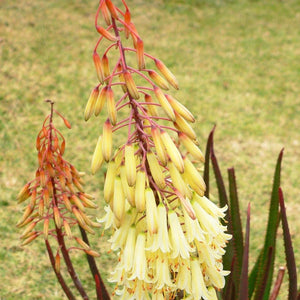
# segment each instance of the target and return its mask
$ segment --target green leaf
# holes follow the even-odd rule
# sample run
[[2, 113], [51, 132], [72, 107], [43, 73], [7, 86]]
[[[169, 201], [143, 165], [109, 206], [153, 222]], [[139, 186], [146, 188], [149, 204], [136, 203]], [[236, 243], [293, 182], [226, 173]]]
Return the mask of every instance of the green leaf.
[[283, 193], [282, 192], [281, 188], [279, 188], [279, 201], [281, 210], [282, 224], [284, 238], [284, 242], [286, 258], [287, 266], [289, 277], [289, 293], [288, 300], [292, 300], [297, 298], [297, 270], [295, 260], [294, 252], [290, 233], [289, 228], [284, 201]]
[[240, 271], [242, 265], [243, 259], [244, 244], [243, 243], [243, 236], [241, 220], [238, 197], [236, 180], [235, 176], [235, 172], [234, 168], [230, 168], [229, 170], [228, 168], [229, 187], [230, 199], [230, 209], [232, 225], [233, 233], [235, 244], [237, 259], [238, 272], [239, 271]]
[[[228, 199], [224, 182], [218, 163], [214, 150], [213, 137], [212, 133], [211, 139], [211, 143], [210, 147], [211, 151], [211, 159], [218, 190], [220, 206], [223, 207], [227, 205], [229, 207], [228, 203]], [[228, 243], [226, 248], [226, 252], [223, 257], [223, 266], [225, 270], [236, 269], [235, 265], [232, 265], [235, 254], [234, 241], [234, 236]], [[223, 291], [223, 295], [227, 295], [227, 289], [230, 288], [229, 284], [231, 280], [235, 281], [237, 272], [233, 272], [225, 278], [226, 283]], [[223, 224], [228, 226], [228, 231], [231, 235], [233, 233], [232, 229], [232, 225], [230, 213], [229, 209], [225, 218], [225, 222]], [[214, 131], [211, 132], [214, 133]]]
[[249, 298], [250, 300], [255, 289], [255, 286], [258, 272], [263, 251], [262, 252], [262, 248], [257, 259], [251, 272], [249, 276], [249, 284], [248, 282], [249, 288]]
[[[275, 256], [276, 240], [277, 229], [279, 224], [279, 199], [278, 190], [280, 185], [281, 171], [281, 165], [283, 154], [283, 148], [278, 157], [274, 176], [272, 193], [271, 198], [267, 228], [265, 240], [261, 258], [259, 261], [259, 270], [257, 274], [255, 290], [255, 299], [260, 299], [268, 300], [270, 292], [272, 281], [273, 272]], [[268, 264], [271, 267], [268, 270]], [[272, 249], [271, 254], [270, 253], [270, 248]], [[264, 290], [263, 294], [260, 293]], [[267, 278], [265, 277], [267, 272]], [[264, 283], [264, 278], [266, 280]], [[271, 257], [268, 256], [271, 255]]]
[[245, 240], [245, 248], [243, 254], [242, 266], [241, 273], [239, 291], [239, 300], [248, 299], [248, 277], [249, 257], [249, 247], [250, 227], [250, 203], [248, 204], [247, 215], [246, 227]]

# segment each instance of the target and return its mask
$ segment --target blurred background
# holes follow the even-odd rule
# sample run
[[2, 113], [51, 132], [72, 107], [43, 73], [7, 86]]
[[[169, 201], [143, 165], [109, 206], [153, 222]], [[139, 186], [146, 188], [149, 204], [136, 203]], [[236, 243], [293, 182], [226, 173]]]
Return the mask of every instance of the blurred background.
[[[170, 92], [191, 110], [197, 119], [193, 125], [203, 151], [209, 131], [216, 123], [215, 148], [224, 177], [229, 167], [235, 166], [244, 225], [246, 206], [250, 200], [252, 209], [251, 226], [251, 263], [256, 258], [264, 239], [273, 174], [277, 157], [281, 149], [285, 147], [282, 174], [282, 183], [298, 266], [300, 261], [300, 175], [300, 2], [296, 0], [231, 0], [188, 0], [151, 1], [147, 0], [127, 0], [133, 21], [145, 44], [145, 51], [164, 61], [176, 76], [180, 85], [180, 90]], [[1, 148], [0, 165], [0, 299], [62, 299], [63, 295], [48, 261], [42, 239], [26, 247], [20, 247], [20, 230], [14, 226], [22, 215], [22, 206], [16, 204], [16, 195], [25, 183], [33, 178], [37, 165], [37, 154], [35, 148], [35, 139], [49, 110], [49, 105], [44, 103], [44, 99], [53, 99], [56, 108], [72, 123], [72, 131], [64, 128], [63, 123], [56, 118], [56, 127], [61, 130], [66, 139], [66, 151], [65, 158], [86, 174], [86, 192], [96, 195], [99, 206], [97, 217], [104, 215], [102, 198], [103, 176], [106, 166], [93, 177], [90, 172], [90, 162], [105, 115], [84, 123], [83, 114], [87, 99], [97, 80], [92, 59], [92, 51], [99, 35], [94, 28], [94, 17], [98, 2], [89, 0], [47, 0], [0, 0], [0, 144]], [[91, 237], [93, 248], [102, 254], [98, 261], [105, 279], [113, 268], [115, 257], [113, 253], [108, 254], [107, 232], [101, 239], [102, 228], [97, 236]], [[75, 265], [85, 285], [93, 287], [83, 254], [74, 254]], [[276, 269], [285, 264], [281, 230], [279, 230]], [[288, 278], [286, 273], [281, 299], [285, 299]], [[212, 199], [217, 201], [217, 191], [212, 189]]]

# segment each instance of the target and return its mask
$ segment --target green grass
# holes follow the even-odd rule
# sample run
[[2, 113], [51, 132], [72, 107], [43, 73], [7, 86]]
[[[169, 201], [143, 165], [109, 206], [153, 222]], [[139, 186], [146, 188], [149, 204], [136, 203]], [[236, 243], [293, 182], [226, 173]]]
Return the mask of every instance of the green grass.
[[[215, 147], [224, 175], [227, 167], [235, 166], [242, 209], [245, 213], [247, 202], [252, 202], [251, 245], [251, 262], [256, 257], [263, 241], [273, 173], [277, 156], [281, 148], [285, 147], [282, 177], [282, 182], [298, 265], [300, 260], [300, 223], [299, 219], [300, 153], [300, 84], [300, 53], [299, 20], [300, 3], [296, 0], [228, 1], [156, 1], [128, 0], [135, 24], [145, 43], [145, 50], [163, 60], [178, 78], [181, 90], [172, 94], [182, 101], [194, 114], [197, 120], [194, 127], [203, 150], [210, 129], [216, 123]], [[33, 177], [36, 167], [35, 139], [49, 106], [42, 102], [49, 98], [56, 102], [56, 108], [65, 115], [72, 125], [72, 130], [61, 129], [67, 140], [66, 158], [80, 170], [86, 171], [87, 192], [97, 195], [100, 205], [98, 215], [102, 215], [101, 191], [104, 171], [99, 172], [95, 177], [90, 175], [90, 161], [104, 117], [84, 123], [83, 113], [87, 98], [96, 81], [92, 57], [92, 50], [97, 39], [93, 24], [97, 1], [28, 1], [2, 0], [0, 4], [0, 83], [0, 136], [1, 140], [0, 173], [0, 299], [50, 299], [62, 299], [62, 294], [51, 269], [42, 242], [23, 248], [19, 246], [19, 230], [14, 226], [21, 215], [21, 207], [16, 204], [15, 197], [20, 188]], [[109, 246], [105, 238], [92, 237], [93, 245], [102, 255], [98, 262], [106, 277], [113, 264], [113, 254], [107, 254]], [[83, 254], [75, 258], [82, 277], [87, 285], [91, 282]], [[283, 244], [279, 241], [276, 268], [284, 264]], [[280, 297], [285, 298], [287, 286], [287, 275], [282, 293]]]

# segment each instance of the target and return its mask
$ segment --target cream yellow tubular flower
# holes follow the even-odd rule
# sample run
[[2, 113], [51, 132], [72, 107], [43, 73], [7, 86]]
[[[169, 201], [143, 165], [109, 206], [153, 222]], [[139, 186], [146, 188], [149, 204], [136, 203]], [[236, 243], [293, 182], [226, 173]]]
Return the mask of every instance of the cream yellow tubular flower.
[[159, 249], [164, 253], [170, 252], [172, 248], [169, 238], [168, 229], [167, 219], [167, 215], [165, 206], [162, 203], [158, 205], [158, 233], [153, 236], [153, 244], [148, 246], [147, 250], [154, 252], [158, 250]]
[[179, 289], [184, 290], [188, 293], [190, 294], [191, 292], [191, 276], [190, 265], [190, 261], [189, 259], [187, 260], [183, 260], [183, 261], [179, 266], [178, 275], [177, 273], [176, 282], [176, 287]]
[[162, 252], [158, 251], [158, 256], [156, 259], [156, 276], [154, 280], [153, 280], [155, 284], [155, 289], [159, 290], [166, 286], [173, 288], [175, 286], [171, 279], [170, 274], [169, 266], [168, 257], [163, 254]]
[[204, 233], [199, 224], [198, 220], [192, 220], [188, 214], [185, 210], [183, 210], [184, 218], [185, 230], [185, 234], [188, 242], [191, 243], [195, 240], [204, 242], [205, 240]]
[[179, 220], [175, 211], [169, 209], [168, 216], [170, 228], [170, 237], [172, 245], [173, 251], [171, 257], [174, 258], [178, 256], [179, 255], [184, 259], [188, 259], [190, 255], [190, 254], [193, 250], [189, 245], [185, 237], [181, 226]]
[[147, 268], [146, 254], [145, 249], [146, 237], [144, 233], [139, 233], [137, 237], [134, 254], [134, 259], [133, 263], [132, 274], [128, 279], [128, 280], [132, 280], [136, 278], [140, 280], [141, 280], [145, 281], [147, 273], [146, 274]]
[[198, 260], [196, 259], [192, 259], [191, 262], [191, 277], [192, 291], [193, 299], [198, 300], [202, 299], [209, 300], [209, 297], [206, 285], [203, 277], [201, 268]]
[[124, 270], [127, 272], [128, 272], [132, 269], [135, 252], [134, 253], [135, 248], [136, 238], [136, 230], [134, 226], [131, 226], [128, 231], [128, 233], [125, 246], [124, 248], [123, 257]]
[[145, 192], [146, 208], [146, 213], [147, 229], [150, 234], [152, 234], [157, 233], [158, 225], [157, 208], [153, 191], [149, 188], [147, 188]]

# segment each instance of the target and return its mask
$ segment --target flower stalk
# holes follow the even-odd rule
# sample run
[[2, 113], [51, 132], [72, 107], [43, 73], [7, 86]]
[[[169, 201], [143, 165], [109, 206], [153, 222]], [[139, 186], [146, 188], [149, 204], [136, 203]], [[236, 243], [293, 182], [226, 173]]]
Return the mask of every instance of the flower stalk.
[[[220, 220], [224, 218], [226, 207], [221, 209], [204, 197], [206, 186], [198, 170], [198, 165], [204, 162], [204, 156], [199, 148], [195, 133], [190, 124], [196, 120], [189, 110], [171, 95], [164, 93], [171, 87], [178, 89], [178, 83], [175, 77], [162, 61], [145, 52], [145, 45], [132, 21], [131, 14], [126, 2], [122, 0], [124, 9], [115, 6], [113, 1], [101, 0], [95, 18], [95, 27], [100, 36], [93, 51], [93, 57], [99, 82], [94, 88], [88, 101], [85, 112], [85, 120], [103, 113], [106, 101], [107, 119], [100, 134], [92, 161], [92, 172], [95, 173], [106, 160], [108, 164], [104, 187], [104, 198], [107, 204], [106, 214], [100, 222], [105, 222], [105, 229], [112, 228], [111, 246], [112, 250], [119, 250], [119, 262], [109, 280], [117, 284], [114, 293], [125, 299], [150, 299], [150, 295], [156, 299], [174, 299], [181, 296], [190, 296], [196, 299], [214, 299], [215, 295], [214, 288], [221, 289], [225, 284], [224, 276], [229, 273], [223, 270], [222, 257], [227, 241], [232, 237], [226, 231]], [[127, 139], [115, 148], [117, 132], [123, 131], [127, 134]], [[135, 55], [136, 65], [131, 64]], [[131, 39], [132, 47], [127, 45]], [[104, 52], [100, 56], [99, 49]], [[202, 204], [209, 202], [210, 206]], [[119, 116], [126, 116], [120, 120]]]

